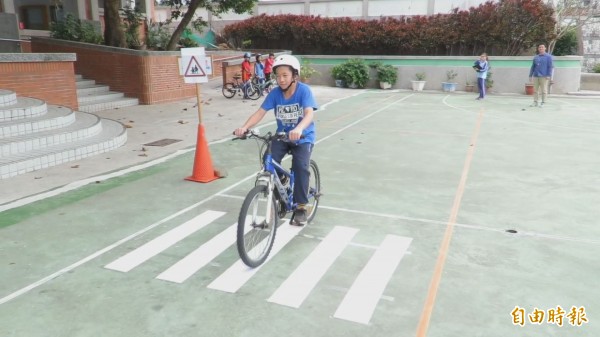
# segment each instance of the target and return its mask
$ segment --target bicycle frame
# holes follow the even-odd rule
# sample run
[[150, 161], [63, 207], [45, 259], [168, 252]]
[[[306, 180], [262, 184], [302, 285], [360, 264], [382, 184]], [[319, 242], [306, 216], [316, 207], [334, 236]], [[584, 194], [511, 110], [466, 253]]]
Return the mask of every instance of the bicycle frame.
[[[272, 143], [267, 141], [267, 149], [264, 156], [263, 169], [259, 174], [258, 181], [265, 181], [265, 173], [269, 173], [268, 180], [268, 186], [272, 186], [275, 188], [269, 188], [271, 194], [276, 188], [277, 190], [281, 201], [285, 206], [287, 212], [294, 210], [297, 205], [294, 201], [293, 194], [295, 181], [294, 172], [285, 170], [281, 165], [273, 160], [271, 150]], [[290, 186], [287, 191], [281, 182], [279, 173], [289, 178]], [[272, 195], [269, 195], [269, 200], [271, 200]]]

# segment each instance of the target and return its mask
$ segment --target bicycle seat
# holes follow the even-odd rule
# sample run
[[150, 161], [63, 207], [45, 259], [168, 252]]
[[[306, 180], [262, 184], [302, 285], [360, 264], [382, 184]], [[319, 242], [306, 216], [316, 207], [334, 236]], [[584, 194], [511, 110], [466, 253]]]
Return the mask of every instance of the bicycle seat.
[[235, 80], [240, 79], [241, 79], [241, 75], [239, 74], [235, 74], [233, 77], [233, 79], [237, 79]]

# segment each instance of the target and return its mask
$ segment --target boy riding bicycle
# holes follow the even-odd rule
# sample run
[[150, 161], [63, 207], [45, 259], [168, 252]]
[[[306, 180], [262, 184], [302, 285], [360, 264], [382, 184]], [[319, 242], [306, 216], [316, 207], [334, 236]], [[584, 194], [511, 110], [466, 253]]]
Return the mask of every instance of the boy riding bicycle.
[[298, 59], [291, 55], [281, 55], [276, 57], [273, 68], [276, 79], [279, 86], [273, 89], [267, 96], [259, 109], [249, 117], [242, 127], [235, 129], [234, 134], [239, 137], [244, 136], [249, 129], [258, 124], [269, 110], [274, 109], [275, 116], [277, 121], [277, 132], [287, 132], [289, 139], [294, 142], [272, 141], [272, 152], [273, 160], [280, 163], [286, 153], [291, 152], [292, 156], [292, 169], [295, 173], [294, 200], [299, 204], [294, 213], [294, 219], [297, 224], [307, 222], [307, 212], [305, 206], [308, 202], [309, 172], [310, 159], [316, 136], [315, 131], [315, 125], [313, 121], [313, 112], [318, 108], [312, 92], [309, 86], [298, 81], [300, 66]]

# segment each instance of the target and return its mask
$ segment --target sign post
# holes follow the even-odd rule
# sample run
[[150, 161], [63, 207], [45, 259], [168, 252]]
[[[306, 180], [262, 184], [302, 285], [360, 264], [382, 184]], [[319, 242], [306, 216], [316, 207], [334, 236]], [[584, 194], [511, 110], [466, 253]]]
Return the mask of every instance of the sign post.
[[204, 48], [181, 48], [181, 56], [180, 71], [184, 77], [185, 83], [196, 83], [196, 88], [198, 115], [199, 122], [198, 127], [198, 135], [193, 172], [192, 176], [184, 178], [187, 180], [205, 183], [221, 178], [213, 168], [207, 141], [206, 142], [204, 127], [202, 121], [202, 111], [200, 83], [204, 83], [208, 82], [208, 75], [212, 75], [212, 65], [211, 59], [206, 57]]

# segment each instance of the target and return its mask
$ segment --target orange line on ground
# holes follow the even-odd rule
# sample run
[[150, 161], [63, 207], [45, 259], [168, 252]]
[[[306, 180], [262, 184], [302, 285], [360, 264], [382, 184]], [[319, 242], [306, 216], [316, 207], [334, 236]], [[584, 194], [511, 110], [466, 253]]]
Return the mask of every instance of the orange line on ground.
[[448, 222], [440, 248], [439, 253], [423, 310], [418, 324], [416, 337], [425, 337], [427, 333], [434, 305], [441, 280], [442, 274], [449, 248], [453, 232], [465, 187], [471, 163], [473, 158], [477, 140], [481, 127], [483, 116], [483, 110], [481, 110], [478, 116], [477, 123], [470, 142], [469, 148], [462, 172], [460, 181], [456, 193]]

